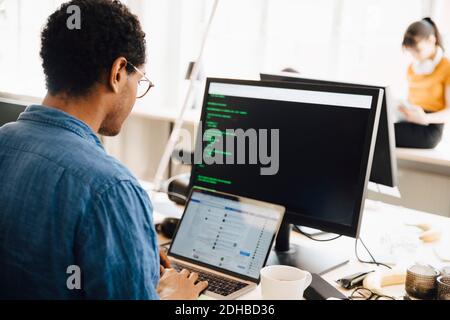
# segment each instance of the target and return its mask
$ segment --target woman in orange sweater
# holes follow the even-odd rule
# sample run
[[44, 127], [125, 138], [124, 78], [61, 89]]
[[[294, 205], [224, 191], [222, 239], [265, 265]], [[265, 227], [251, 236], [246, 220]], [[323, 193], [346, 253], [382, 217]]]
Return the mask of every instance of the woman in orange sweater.
[[443, 55], [444, 50], [440, 34], [434, 22], [429, 18], [425, 18], [410, 25], [404, 35], [403, 46], [412, 56], [414, 60], [408, 69], [408, 82], [409, 86], [408, 103], [399, 107], [406, 120], [395, 124], [396, 143], [398, 147], [423, 148], [434, 148], [441, 140], [445, 122], [450, 122], [450, 60]]

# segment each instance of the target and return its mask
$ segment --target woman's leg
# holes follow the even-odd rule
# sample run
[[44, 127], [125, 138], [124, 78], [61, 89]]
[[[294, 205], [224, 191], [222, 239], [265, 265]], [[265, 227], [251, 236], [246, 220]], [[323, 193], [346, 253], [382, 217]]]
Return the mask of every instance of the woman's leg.
[[414, 148], [431, 149], [435, 147], [441, 141], [443, 132], [444, 124], [431, 124], [427, 126], [420, 125], [412, 123], [404, 122], [400, 122], [395, 124], [395, 128], [396, 146], [399, 147]]

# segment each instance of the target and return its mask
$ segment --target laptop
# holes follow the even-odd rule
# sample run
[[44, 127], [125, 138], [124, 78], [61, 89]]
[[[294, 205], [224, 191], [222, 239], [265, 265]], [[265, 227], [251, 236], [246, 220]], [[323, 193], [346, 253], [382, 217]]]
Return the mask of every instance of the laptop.
[[219, 299], [234, 299], [254, 289], [259, 282], [260, 271], [265, 265], [275, 238], [284, 216], [285, 208], [281, 206], [223, 193], [194, 188], [187, 202], [186, 207], [167, 254], [174, 269], [178, 271], [185, 269], [199, 274], [199, 281], [208, 281], [208, 287], [203, 294], [209, 297]]

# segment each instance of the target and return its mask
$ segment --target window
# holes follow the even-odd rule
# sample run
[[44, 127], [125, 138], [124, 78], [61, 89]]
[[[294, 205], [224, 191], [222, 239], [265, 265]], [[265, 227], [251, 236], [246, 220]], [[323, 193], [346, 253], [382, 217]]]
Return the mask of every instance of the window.
[[[401, 49], [402, 35], [408, 24], [434, 11], [445, 37], [449, 35], [448, 2], [439, 0], [276, 0], [221, 0], [207, 44], [202, 70], [202, 76], [234, 77], [238, 78], [257, 79], [260, 72], [277, 72], [286, 67], [295, 68], [305, 75], [337, 79], [391, 84], [395, 95], [402, 97], [406, 90], [405, 71], [408, 61]], [[156, 85], [152, 94], [145, 98], [143, 103], [167, 109], [179, 107], [187, 83], [185, 76], [189, 62], [195, 60], [213, 0], [129, 0], [125, 1], [140, 18], [148, 37], [149, 55], [147, 72]], [[39, 55], [39, 35], [47, 17], [63, 0], [0, 0], [0, 66], [2, 73], [0, 80], [0, 91], [39, 96], [45, 95], [45, 85]]]
[[19, 94], [23, 94], [35, 96], [42, 96], [45, 91], [45, 84], [39, 55], [40, 37], [40, 32], [49, 14], [63, 1], [57, 0], [41, 0], [38, 2], [31, 0], [0, 0], [0, 37], [2, 44], [0, 47], [0, 68], [2, 72], [0, 79], [0, 91]]
[[[203, 68], [203, 73], [211, 76], [257, 78], [260, 71], [278, 72], [287, 67], [292, 67], [305, 75], [326, 78], [391, 84], [396, 95], [403, 95], [406, 89], [405, 72], [409, 62], [403, 52], [401, 46], [403, 33], [411, 22], [429, 14], [431, 9], [430, 1], [418, 0], [401, 0], [397, 1], [381, 0], [255, 0], [251, 1], [227, 0], [220, 3], [219, 8], [208, 43]], [[201, 28], [196, 28], [197, 34], [182, 32], [181, 56], [189, 52], [191, 60], [193, 44], [199, 45]], [[190, 1], [204, 4], [194, 9], [188, 5], [183, 6], [182, 17], [194, 17], [199, 15], [193, 11], [201, 11], [205, 22], [211, 1]], [[186, 63], [183, 57], [179, 60]]]

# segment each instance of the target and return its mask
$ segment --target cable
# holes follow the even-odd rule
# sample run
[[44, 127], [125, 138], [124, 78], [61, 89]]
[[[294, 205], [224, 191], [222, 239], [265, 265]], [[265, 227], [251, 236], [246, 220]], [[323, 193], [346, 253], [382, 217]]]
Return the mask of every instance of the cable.
[[[373, 264], [379, 266], [383, 266], [389, 269], [392, 269], [392, 267], [386, 264], [378, 262], [374, 257], [370, 251], [361, 238], [356, 238], [355, 241], [355, 254], [359, 262], [367, 264]], [[296, 225], [294, 225], [294, 228], [297, 232], [314, 241], [322, 242], [326, 242], [335, 240], [341, 237], [343, 235], [338, 235], [335, 237], [328, 239], [318, 239], [314, 237], [313, 237], [309, 234], [304, 232]], [[358, 254], [357, 246], [358, 240], [359, 240], [372, 259], [372, 261], [365, 261], [360, 258]]]
[[163, 192], [167, 192], [168, 190], [169, 185], [174, 181], [178, 179], [181, 179], [185, 177], [189, 177], [190, 175], [190, 173], [183, 173], [171, 177], [161, 183], [161, 191]]
[[328, 239], [318, 239], [314, 237], [309, 234], [304, 232], [296, 225], [294, 225], [294, 229], [299, 233], [310, 239], [314, 241], [322, 242], [326, 242], [335, 240], [341, 237], [343, 235], [338, 235], [335, 237]]
[[377, 182], [376, 187], [377, 185], [377, 191], [380, 195], [381, 193], [381, 191], [380, 186]]
[[[373, 264], [379, 266], [383, 266], [389, 269], [392, 269], [392, 267], [386, 264], [376, 261], [374, 257], [371, 253], [370, 251], [361, 238], [356, 238], [355, 241], [355, 255], [358, 261], [362, 263], [369, 264]], [[365, 261], [360, 258], [358, 254], [357, 248], [358, 240], [359, 240], [366, 250], [370, 256], [372, 260], [373, 261]]]
[[168, 196], [172, 196], [180, 199], [185, 202], [186, 202], [188, 198], [186, 196], [179, 193], [171, 192], [167, 191], [166, 193]]
[[159, 244], [159, 247], [166, 247], [170, 245], [172, 241], [170, 241], [172, 240], [165, 242], [161, 244]]
[[174, 181], [178, 179], [180, 179], [188, 175], [189, 174], [184, 173], [182, 174], [181, 174], [171, 177], [163, 182], [162, 185], [161, 192], [165, 193], [169, 196], [171, 196], [180, 199], [182, 203], [183, 202], [185, 203], [187, 200], [188, 199], [186, 195], [168, 190], [169, 189], [169, 185]]

